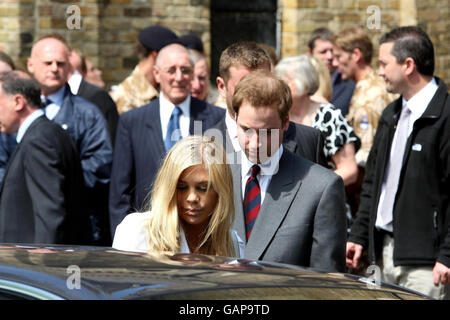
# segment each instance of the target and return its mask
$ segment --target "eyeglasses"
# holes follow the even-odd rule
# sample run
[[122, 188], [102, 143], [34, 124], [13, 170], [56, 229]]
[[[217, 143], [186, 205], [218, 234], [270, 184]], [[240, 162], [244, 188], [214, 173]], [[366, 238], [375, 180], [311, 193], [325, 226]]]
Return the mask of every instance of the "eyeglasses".
[[[183, 66], [178, 69], [181, 71], [182, 75], [191, 75], [193, 73], [193, 69], [189, 67], [183, 67]], [[176, 73], [178, 68], [174, 67], [172, 67], [163, 71], [167, 73], [173, 75]]]

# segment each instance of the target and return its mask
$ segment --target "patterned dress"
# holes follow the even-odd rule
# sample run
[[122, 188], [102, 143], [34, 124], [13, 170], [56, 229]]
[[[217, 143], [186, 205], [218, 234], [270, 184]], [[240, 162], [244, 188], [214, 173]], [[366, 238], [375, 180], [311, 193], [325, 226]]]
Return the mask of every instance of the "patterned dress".
[[348, 122], [342, 114], [340, 109], [335, 108], [331, 103], [324, 103], [320, 105], [313, 122], [311, 126], [321, 131], [324, 138], [324, 152], [327, 158], [331, 161], [331, 157], [344, 147], [345, 144], [354, 142], [355, 146], [355, 152], [360, 148], [360, 141], [355, 132]]
[[121, 114], [132, 109], [145, 105], [158, 96], [158, 92], [148, 81], [140, 72], [138, 66], [136, 66], [132, 73], [113, 90], [110, 94], [112, 98], [117, 105], [118, 113]]

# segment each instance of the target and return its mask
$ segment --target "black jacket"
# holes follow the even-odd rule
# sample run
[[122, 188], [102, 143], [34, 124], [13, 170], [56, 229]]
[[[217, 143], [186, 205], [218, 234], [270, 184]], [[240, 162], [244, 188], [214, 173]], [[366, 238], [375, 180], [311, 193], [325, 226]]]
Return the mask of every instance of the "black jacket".
[[[436, 260], [450, 267], [450, 234], [449, 230], [450, 210], [450, 101], [446, 86], [440, 79], [436, 78], [439, 88], [423, 114], [414, 124], [413, 130], [407, 142], [399, 184], [394, 205], [393, 226], [395, 243], [393, 260], [395, 266], [416, 265], [434, 265]], [[382, 238], [375, 228], [378, 204], [384, 175], [389, 156], [392, 140], [402, 105], [402, 97], [387, 106], [380, 119], [374, 142], [368, 159], [360, 206], [348, 241], [361, 244], [364, 248], [368, 247], [371, 263], [375, 263], [380, 251]]]
[[70, 136], [59, 126], [42, 115], [32, 123], [26, 132], [21, 142], [15, 149], [8, 164], [2, 186], [0, 190], [0, 242], [63, 244], [86, 244], [89, 227], [88, 217], [82, 204], [83, 180], [82, 170], [76, 148]]

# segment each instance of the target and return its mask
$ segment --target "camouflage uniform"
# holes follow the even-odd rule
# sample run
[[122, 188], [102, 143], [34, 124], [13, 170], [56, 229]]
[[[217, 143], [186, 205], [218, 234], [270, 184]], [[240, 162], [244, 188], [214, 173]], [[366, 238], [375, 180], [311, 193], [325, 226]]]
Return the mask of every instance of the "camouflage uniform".
[[145, 105], [158, 96], [158, 92], [148, 81], [140, 72], [138, 66], [136, 66], [132, 73], [123, 81], [111, 92], [111, 96], [114, 101], [117, 105], [118, 113], [121, 114], [132, 109]]
[[361, 142], [361, 147], [355, 156], [357, 164], [364, 167], [369, 153], [372, 146], [379, 119], [384, 109], [387, 105], [399, 96], [387, 92], [385, 81], [374, 72], [373, 68], [367, 73], [364, 78], [357, 82], [349, 107], [349, 112], [346, 117], [354, 129]]

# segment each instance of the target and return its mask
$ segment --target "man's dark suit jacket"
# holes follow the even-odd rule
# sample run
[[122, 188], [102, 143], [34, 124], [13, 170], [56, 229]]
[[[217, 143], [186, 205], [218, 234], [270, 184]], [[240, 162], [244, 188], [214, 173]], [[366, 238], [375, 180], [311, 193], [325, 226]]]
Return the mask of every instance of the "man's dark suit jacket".
[[95, 104], [100, 110], [104, 116], [107, 123], [108, 129], [111, 138], [112, 146], [114, 143], [117, 127], [119, 116], [116, 105], [110, 96], [107, 91], [97, 86], [93, 85], [82, 79], [78, 91], [78, 95]]
[[[295, 154], [320, 165], [327, 167], [327, 163], [324, 151], [324, 145], [323, 138], [320, 131], [311, 127], [290, 122], [288, 129], [284, 134], [283, 139], [283, 147]], [[211, 128], [219, 130], [222, 137], [222, 141], [226, 150], [227, 154], [232, 154], [234, 151], [232, 143], [227, 131], [225, 117], [214, 126]], [[210, 129], [206, 134], [213, 136], [217, 135]]]
[[[111, 178], [109, 204], [111, 231], [113, 235], [117, 226], [128, 213], [140, 210], [145, 206], [150, 191], [158, 170], [166, 153], [162, 136], [159, 99], [155, 99], [148, 104], [124, 113], [120, 117], [117, 132]], [[201, 121], [202, 127], [200, 134], [215, 124], [224, 116], [225, 110], [211, 105], [195, 98], [191, 97], [190, 116], [190, 134], [194, 134], [194, 121]]]
[[350, 79], [348, 80], [343, 80], [340, 73], [336, 69], [332, 76], [332, 97], [330, 102], [336, 107], [341, 110], [343, 116], [346, 116], [348, 113], [350, 104], [353, 94], [356, 85], [354, 81]]
[[84, 240], [83, 234], [90, 228], [85, 218], [84, 209], [81, 205], [82, 201], [83, 175], [78, 154], [71, 138], [59, 125], [49, 120], [44, 116], [40, 116], [32, 123], [26, 132], [21, 142], [15, 149], [8, 164], [0, 193], [0, 242], [29, 243], [82, 244]]

